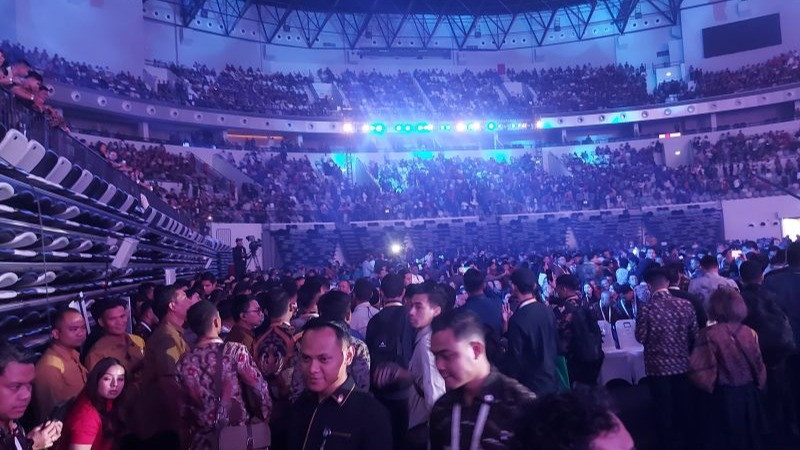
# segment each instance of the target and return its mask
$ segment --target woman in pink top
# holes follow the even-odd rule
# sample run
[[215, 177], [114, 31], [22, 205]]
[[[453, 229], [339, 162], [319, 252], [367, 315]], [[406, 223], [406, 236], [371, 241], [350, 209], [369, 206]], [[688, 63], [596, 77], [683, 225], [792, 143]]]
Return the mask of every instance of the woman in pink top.
[[95, 365], [88, 375], [86, 386], [76, 399], [70, 410], [64, 425], [64, 429], [59, 444], [59, 450], [111, 450], [116, 437], [120, 434], [121, 423], [119, 415], [119, 398], [123, 391], [126, 383], [126, 372], [120, 362], [113, 358], [104, 358]]

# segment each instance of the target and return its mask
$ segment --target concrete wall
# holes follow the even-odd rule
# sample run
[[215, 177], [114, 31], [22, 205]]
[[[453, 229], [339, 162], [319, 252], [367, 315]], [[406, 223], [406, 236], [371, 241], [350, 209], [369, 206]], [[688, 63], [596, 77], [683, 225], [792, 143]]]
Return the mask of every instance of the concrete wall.
[[138, 74], [142, 72], [144, 62], [142, 0], [1, 0], [0, 38], [20, 43], [27, 47], [45, 49], [51, 54], [57, 53], [69, 60], [80, 61]]
[[[800, 15], [800, 2], [793, 0], [746, 0], [708, 3], [708, 0], [684, 0], [681, 16], [684, 44], [685, 64], [704, 69], [717, 70], [729, 67], [734, 68], [765, 60], [777, 54], [790, 50], [797, 49], [800, 41], [800, 29], [797, 25], [797, 20]], [[702, 29], [775, 13], [780, 13], [781, 17], [782, 45], [704, 59], [703, 50]]]
[[[685, 135], [661, 140], [665, 147], [665, 159], [668, 166], [674, 167], [691, 163], [690, 142], [697, 137], [707, 137], [713, 142], [717, 140], [722, 133], [738, 133], [739, 129]], [[624, 142], [607, 143], [565, 146], [542, 147], [543, 156], [550, 153], [559, 156], [569, 153], [579, 153], [586, 152], [592, 154], [598, 145], [603, 146], [607, 145], [612, 148], [616, 148], [624, 144]], [[800, 129], [800, 121], [795, 121], [749, 127], [740, 130], [746, 134], [759, 134], [779, 130], [784, 130], [793, 134]], [[626, 141], [634, 148], [643, 148], [656, 140], [652, 138]]]
[[[248, 242], [245, 238], [251, 235], [258, 239], [263, 239], [264, 233], [262, 224], [238, 223], [222, 223], [212, 222], [210, 225], [210, 234], [212, 238], [219, 240], [232, 248], [235, 246], [235, 239], [240, 238], [244, 239], [244, 245], [249, 254]], [[260, 249], [257, 253], [257, 258], [262, 267], [264, 263], [264, 252]], [[248, 270], [255, 270], [255, 264], [253, 260], [249, 260]]]
[[[361, 58], [356, 53], [340, 49], [305, 49], [297, 39], [301, 34], [294, 28], [273, 45], [266, 45], [256, 41], [262, 32], [252, 17], [242, 21], [232, 38], [215, 34], [216, 18], [198, 18], [202, 23], [194, 29], [175, 26], [178, 19], [175, 4], [152, 0], [143, 6], [141, 0], [3, 0], [4, 13], [0, 19], [0, 37], [61, 54], [70, 59], [105, 65], [115, 69], [141, 72], [145, 60], [150, 59], [188, 64], [199, 61], [219, 68], [228, 63], [277, 71], [309, 71], [321, 67], [393, 70], [412, 67], [458, 68], [462, 67], [491, 68], [503, 63], [510, 67], [548, 67], [581, 64], [602, 64], [615, 63], [648, 64], [665, 62], [655, 54], [668, 49], [672, 63], [680, 59], [681, 49], [687, 65], [710, 69], [740, 66], [794, 48], [800, 39], [800, 28], [794, 25], [800, 13], [800, 2], [793, 0], [743, 0], [735, 1], [685, 0], [679, 28], [653, 24], [658, 17], [650, 11], [641, 19], [632, 18], [627, 35], [620, 36], [603, 31], [611, 25], [603, 21], [605, 10], [599, 7], [583, 42], [570, 42], [570, 28], [564, 23], [560, 32], [551, 31], [543, 47], [493, 51], [453, 51], [451, 59]], [[702, 29], [709, 27], [778, 12], [782, 15], [783, 45], [707, 59], [702, 55]], [[518, 20], [508, 39], [532, 41], [533, 37], [525, 31], [524, 20]], [[447, 26], [441, 26], [437, 33], [437, 40], [449, 41]], [[326, 31], [320, 38], [323, 43], [341, 38]], [[410, 40], [414, 37], [403, 30], [400, 38]], [[157, 21], [152, 15], [155, 10], [161, 11]], [[470, 37], [470, 43], [487, 39]]]
[[725, 238], [729, 240], [733, 239], [752, 240], [768, 237], [781, 238], [781, 218], [800, 218], [800, 200], [790, 196], [775, 196], [760, 198], [722, 201]]

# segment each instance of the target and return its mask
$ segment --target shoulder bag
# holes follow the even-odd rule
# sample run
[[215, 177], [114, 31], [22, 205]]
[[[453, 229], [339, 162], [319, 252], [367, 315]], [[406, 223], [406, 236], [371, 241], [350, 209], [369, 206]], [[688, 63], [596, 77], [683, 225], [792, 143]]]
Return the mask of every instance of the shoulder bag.
[[222, 374], [223, 352], [225, 344], [221, 344], [218, 348], [215, 379], [215, 387], [218, 404], [216, 418], [218, 433], [217, 450], [267, 450], [271, 443], [271, 436], [269, 427], [266, 422], [254, 422], [249, 419], [245, 424], [236, 426], [229, 426], [225, 411], [224, 403], [230, 399], [223, 398]]

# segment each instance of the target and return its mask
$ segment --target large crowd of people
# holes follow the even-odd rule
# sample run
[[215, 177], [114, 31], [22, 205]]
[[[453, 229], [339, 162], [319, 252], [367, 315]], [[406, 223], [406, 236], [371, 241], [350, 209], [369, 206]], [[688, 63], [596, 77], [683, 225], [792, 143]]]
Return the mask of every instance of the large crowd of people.
[[588, 65], [550, 69], [509, 71], [509, 79], [523, 83], [532, 89], [534, 96], [534, 111], [547, 113], [596, 110], [652, 103], [653, 99], [647, 91], [647, 72], [644, 65], [637, 67], [626, 64], [595, 67]]
[[[248, 268], [247, 250], [238, 238], [227, 277], [206, 272], [165, 285], [142, 284], [129, 301], [116, 297], [100, 298], [78, 310], [62, 304], [50, 317], [50, 341], [38, 361], [9, 342], [0, 342], [0, 450], [11, 449], [372, 450], [633, 450], [638, 439], [651, 434], [647, 448], [670, 450], [776, 450], [800, 448], [800, 241], [701, 242], [681, 247], [651, 239], [643, 245], [611, 243], [599, 236], [591, 249], [535, 249], [523, 238], [499, 248], [409, 250], [389, 257], [377, 250], [362, 261], [320, 261], [317, 267]], [[193, 219], [199, 229], [205, 221], [280, 223], [426, 218], [643, 207], [765, 195], [800, 187], [800, 132], [774, 131], [759, 134], [725, 133], [713, 140], [703, 135], [692, 140], [689, 165], [667, 167], [661, 141], [642, 147], [602, 145], [590, 151], [550, 159], [547, 170], [538, 151], [500, 159], [448, 157], [393, 159], [367, 164], [362, 183], [355, 183], [335, 161], [253, 151], [230, 163], [250, 181], [237, 185], [188, 152], [172, 153], [162, 145], [139, 145], [118, 141], [88, 144], [113, 166]], [[3, 42], [0, 46], [0, 85], [19, 101], [44, 114], [51, 126], [69, 130], [59, 112], [47, 103], [45, 78], [127, 97], [249, 113], [318, 117], [345, 114], [515, 115], [539, 111], [586, 111], [724, 94], [800, 81], [800, 56], [796, 51], [738, 69], [713, 72], [692, 69], [689, 83], [669, 82], [648, 93], [646, 68], [627, 65], [480, 72], [431, 70], [300, 74], [270, 73], [251, 68], [166, 65], [174, 79], [163, 83]], [[640, 347], [645, 372], [641, 383], [650, 409], [646, 429], [633, 429], [624, 411], [613, 405], [600, 376], [612, 347], [619, 348], [628, 330]], [[318, 97], [316, 83], [332, 83], [331, 95]], [[513, 96], [505, 85], [507, 81], [522, 85]]]
[[[607, 248], [586, 252], [526, 252], [496, 253], [474, 250], [447, 259], [429, 254], [364, 259], [363, 263], [248, 271], [240, 259], [247, 254], [238, 238], [232, 274], [222, 281], [209, 272], [168, 286], [143, 285], [131, 301], [97, 300], [90, 309], [94, 324], [89, 334], [81, 311], [64, 307], [54, 316], [50, 347], [35, 364], [11, 344], [0, 343], [0, 440], [5, 448], [147, 448], [234, 449], [251, 442], [252, 448], [362, 450], [471, 448], [569, 450], [600, 449], [633, 450], [635, 436], [651, 436], [646, 448], [681, 449], [784, 449], [799, 444], [797, 431], [800, 311], [794, 297], [800, 265], [800, 243], [776, 239], [753, 242], [698, 243], [690, 247], [662, 246]], [[647, 429], [630, 432], [597, 380], [604, 360], [603, 339], [617, 339], [616, 321], [635, 321], [635, 336], [643, 347], [651, 416]], [[604, 337], [599, 328], [606, 321], [614, 334]]]
[[645, 207], [772, 195], [800, 187], [800, 132], [777, 131], [748, 135], [740, 131], [724, 133], [714, 142], [704, 135], [691, 141], [692, 164], [676, 167], [664, 166], [664, 146], [659, 140], [639, 149], [627, 144], [597, 146], [593, 151], [567, 154], [558, 159], [561, 167], [545, 170], [539, 153], [528, 153], [506, 159], [491, 159], [437, 156], [433, 158], [387, 159], [381, 163], [371, 162], [366, 167], [372, 178], [357, 184], [346, 177], [342, 168], [329, 159], [311, 161], [305, 156], [298, 157], [286, 152], [272, 154], [250, 152], [235, 165], [253, 181], [238, 188], [207, 165], [188, 157], [169, 153], [161, 146], [146, 146], [142, 148], [116, 143], [99, 147], [99, 151], [133, 179], [159, 192], [169, 204], [197, 219], [199, 227], [209, 217], [261, 223], [332, 222], [472, 216]]
[[657, 88], [655, 95], [656, 101], [664, 101], [667, 97], [672, 96], [677, 100], [685, 100], [744, 92], [762, 88], [768, 88], [793, 83], [800, 81], [800, 53], [795, 50], [775, 56], [765, 61], [746, 65], [740, 68], [715, 71], [706, 71], [696, 68], [691, 68], [688, 81], [673, 81], [665, 83]]
[[[428, 117], [452, 118], [473, 115], [514, 118], [542, 112], [551, 113], [600, 110], [715, 96], [792, 83], [800, 80], [800, 57], [797, 50], [781, 54], [766, 61], [738, 68], [713, 71], [691, 68], [686, 81], [667, 81], [657, 86], [652, 93], [647, 90], [648, 71], [644, 65], [612, 64], [601, 66], [588, 65], [541, 69], [510, 69], [502, 75], [497, 70], [471, 71], [416, 70], [392, 73], [347, 71], [337, 74], [328, 69], [306, 74], [271, 72], [228, 65], [220, 71], [198, 63], [191, 66], [160, 63], [171, 72], [170, 80], [161, 80], [65, 59], [37, 48], [28, 49], [18, 44], [2, 41], [0, 50], [12, 59], [23, 60], [47, 77], [60, 82], [138, 99], [154, 100], [182, 105], [259, 114], [319, 117], [328, 117], [349, 114], [358, 117], [418, 117], [422, 112]], [[330, 94], [319, 95], [313, 86], [315, 82], [330, 83], [335, 87]], [[512, 92], [504, 86], [506, 82], [522, 83], [523, 88]]]
[[[236, 221], [281, 222], [338, 221], [424, 218], [618, 208], [634, 208], [767, 195], [798, 187], [799, 182], [798, 133], [779, 131], [748, 135], [741, 132], [724, 134], [714, 141], [700, 136], [691, 143], [691, 164], [679, 167], [664, 166], [664, 147], [659, 141], [638, 150], [627, 144], [598, 146], [592, 153], [564, 155], [560, 162], [563, 170], [544, 169], [540, 155], [528, 153], [504, 160], [468, 158], [388, 159], [381, 164], [371, 163], [367, 168], [372, 180], [355, 184], [330, 160], [312, 164], [307, 158], [296, 159], [285, 153], [269, 157], [253, 151], [240, 163], [239, 168], [256, 182], [236, 187], [209, 166], [187, 157], [171, 154], [160, 146], [146, 146], [142, 149], [116, 144], [100, 146], [97, 150], [114, 165], [138, 182], [158, 191], [167, 202], [196, 220], [195, 227], [202, 230], [203, 222], [221, 217]], [[66, 126], [57, 111], [45, 103], [48, 91], [42, 84], [43, 78], [24, 61], [7, 64], [4, 60], [1, 82], [18, 98], [44, 113], [53, 126]]]

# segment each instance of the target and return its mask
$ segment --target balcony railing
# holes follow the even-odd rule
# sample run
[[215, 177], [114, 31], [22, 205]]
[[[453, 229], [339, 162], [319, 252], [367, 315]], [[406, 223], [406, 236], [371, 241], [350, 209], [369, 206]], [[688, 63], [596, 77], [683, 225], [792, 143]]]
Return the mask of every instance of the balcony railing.
[[135, 197], [140, 199], [142, 195], [146, 198], [150, 206], [184, 224], [190, 224], [185, 215], [175, 210], [166, 203], [155, 193], [141, 186], [114, 167], [100, 154], [82, 143], [65, 131], [51, 126], [44, 115], [30, 108], [8, 91], [0, 88], [0, 124], [9, 129], [14, 128], [25, 134], [29, 140], [33, 139], [57, 154], [66, 158], [72, 163], [80, 166], [109, 183]]

